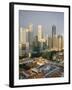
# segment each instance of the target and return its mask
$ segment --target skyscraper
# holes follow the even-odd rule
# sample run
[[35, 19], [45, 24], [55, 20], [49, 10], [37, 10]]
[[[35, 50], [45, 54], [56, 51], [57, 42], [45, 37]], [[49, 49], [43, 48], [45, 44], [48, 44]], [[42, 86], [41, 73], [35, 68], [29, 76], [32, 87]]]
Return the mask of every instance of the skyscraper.
[[19, 38], [20, 42], [19, 40], [20, 44], [26, 44], [26, 29], [21, 27], [20, 30], [19, 36], [20, 34]]
[[56, 36], [56, 26], [54, 24], [52, 27], [52, 48], [55, 48], [56, 44], [55, 46]]
[[21, 27], [19, 31], [19, 56], [23, 56], [25, 54], [26, 44], [26, 29], [22, 27]]
[[48, 34], [45, 39], [46, 39], [46, 43], [48, 47]]
[[32, 32], [33, 26], [33, 24], [29, 24], [28, 28], [30, 32]]
[[33, 36], [32, 38], [33, 34], [32, 32], [33, 30], [33, 24], [29, 24], [28, 29], [29, 29], [28, 36], [29, 44], [30, 48], [32, 46]]
[[33, 28], [32, 24], [29, 24], [28, 28], [26, 28], [26, 42], [29, 43], [29, 49], [31, 47], [32, 41], [33, 37], [32, 39], [32, 28], [33, 30], [32, 26]]
[[52, 37], [50, 36], [48, 36], [48, 49], [52, 49]]
[[56, 35], [56, 26], [54, 24], [52, 27], [52, 36]]
[[40, 25], [38, 25], [38, 41], [42, 41], [41, 40], [43, 37], [42, 26]]
[[58, 35], [58, 50], [62, 50], [64, 46], [62, 45], [64, 44], [63, 40], [63, 36], [62, 35]]

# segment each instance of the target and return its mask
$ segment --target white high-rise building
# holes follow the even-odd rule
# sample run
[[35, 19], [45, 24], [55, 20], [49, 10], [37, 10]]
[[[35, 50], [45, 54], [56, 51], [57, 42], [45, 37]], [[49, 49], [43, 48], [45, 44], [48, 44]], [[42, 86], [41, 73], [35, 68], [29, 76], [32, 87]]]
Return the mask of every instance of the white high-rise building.
[[20, 31], [19, 35], [20, 33], [19, 41], [20, 39], [20, 44], [26, 44], [26, 29], [21, 27], [20, 30]]
[[64, 46], [63, 43], [64, 45], [63, 36], [62, 35], [58, 35], [58, 50], [62, 50]]
[[32, 46], [33, 36], [33, 32], [32, 34], [33, 30], [33, 24], [29, 24], [28, 29], [29, 29], [28, 36], [29, 40], [28, 38], [29, 42], [29, 46], [31, 47]]
[[48, 36], [48, 48], [51, 49], [52, 49], [52, 37], [50, 36]]
[[23, 56], [25, 52], [26, 51], [22, 48], [26, 47], [26, 29], [22, 27], [21, 27], [19, 31], [19, 56]]
[[58, 36], [56, 35], [54, 35], [52, 39], [52, 48], [53, 50], [57, 50], [58, 48]]
[[29, 43], [29, 47], [31, 47], [32, 42], [33, 38], [32, 39], [33, 34], [32, 36], [32, 31], [33, 27], [32, 24], [29, 24], [28, 28], [26, 28], [26, 42]]
[[26, 42], [29, 42], [28, 37], [30, 36], [28, 34], [29, 30], [30, 29], [26, 28]]
[[29, 32], [32, 32], [33, 26], [33, 24], [29, 24], [29, 28], [28, 26]]
[[26, 50], [29, 51], [29, 30], [30, 29], [26, 28]]
[[43, 36], [42, 27], [41, 25], [38, 25], [38, 41], [41, 41]]

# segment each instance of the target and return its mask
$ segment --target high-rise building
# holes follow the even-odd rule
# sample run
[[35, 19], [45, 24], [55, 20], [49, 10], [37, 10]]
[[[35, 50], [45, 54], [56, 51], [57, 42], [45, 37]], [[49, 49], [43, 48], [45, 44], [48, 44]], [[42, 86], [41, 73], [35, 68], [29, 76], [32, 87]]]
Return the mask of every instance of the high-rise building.
[[31, 23], [28, 27], [27, 29], [26, 27], [26, 42], [29, 43], [29, 48], [31, 48], [32, 42], [33, 41], [32, 34], [32, 28], [33, 30], [32, 26], [33, 27]]
[[54, 24], [52, 27], [52, 48], [55, 48], [56, 44], [55, 46], [56, 36], [56, 26]]
[[29, 24], [28, 28], [31, 33], [33, 29], [33, 24]]
[[26, 44], [26, 29], [21, 27], [19, 33], [19, 40], [20, 44]]
[[48, 49], [52, 49], [52, 37], [50, 35], [48, 38]]
[[32, 46], [33, 38], [33, 32], [32, 34], [33, 28], [33, 24], [29, 24], [28, 28], [29, 30], [28, 34], [29, 46], [31, 47]]
[[53, 41], [53, 45], [52, 49], [57, 50], [58, 44], [58, 38], [56, 34], [55, 37], [54, 35], [52, 41], [53, 39], [52, 43]]
[[52, 27], [52, 36], [56, 35], [56, 26], [54, 24]]
[[29, 52], [30, 44], [30, 33], [28, 28], [26, 28], [26, 51]]
[[25, 54], [26, 44], [26, 29], [22, 27], [21, 27], [19, 31], [19, 56], [23, 56]]
[[64, 44], [63, 40], [63, 36], [62, 35], [58, 35], [58, 50], [62, 50], [64, 46], [62, 45]]
[[48, 47], [48, 34], [45, 39], [46, 39], [46, 43]]
[[41, 41], [41, 40], [43, 37], [42, 26], [40, 25], [38, 25], [38, 41], [42, 42]]

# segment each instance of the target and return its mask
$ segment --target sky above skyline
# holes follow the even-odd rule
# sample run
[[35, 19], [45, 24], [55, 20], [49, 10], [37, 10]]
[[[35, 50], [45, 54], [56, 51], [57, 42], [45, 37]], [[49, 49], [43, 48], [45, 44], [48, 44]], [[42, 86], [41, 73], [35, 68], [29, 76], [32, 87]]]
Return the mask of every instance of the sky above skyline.
[[33, 31], [36, 32], [37, 32], [37, 27], [38, 25], [42, 25], [42, 29], [44, 34], [47, 35], [45, 34], [51, 35], [52, 31], [52, 25], [55, 25], [56, 26], [56, 30], [57, 34], [62, 34], [63, 36], [64, 30], [64, 13], [62, 12], [55, 12], [41, 11], [32, 11], [28, 10], [30, 11], [26, 10], [19, 10], [19, 27], [27, 28], [29, 25], [29, 24], [33, 24]]

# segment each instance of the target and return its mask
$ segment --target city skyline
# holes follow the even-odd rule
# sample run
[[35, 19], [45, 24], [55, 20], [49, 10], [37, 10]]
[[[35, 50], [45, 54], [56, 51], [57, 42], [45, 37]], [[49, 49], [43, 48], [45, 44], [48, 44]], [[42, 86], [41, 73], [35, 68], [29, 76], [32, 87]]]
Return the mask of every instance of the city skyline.
[[52, 29], [52, 25], [55, 25], [56, 27], [57, 32], [55, 33], [63, 35], [64, 33], [64, 13], [62, 12], [52, 12], [38, 11], [29, 11], [25, 10], [27, 11], [23, 10], [20, 10], [19, 13], [19, 27], [22, 28], [20, 27], [24, 28], [28, 28], [29, 24], [32, 24], [33, 26], [33, 34], [37, 33], [37, 29], [38, 25], [42, 25], [43, 33], [49, 35], [51, 35]]
[[56, 26], [54, 25], [53, 24], [52, 29], [51, 36], [48, 36], [44, 35], [42, 28], [42, 25], [38, 25], [37, 31], [38, 31], [36, 35], [37, 36], [33, 36], [32, 27], [32, 25], [29, 25], [28, 28], [20, 28], [20, 36], [19, 43], [22, 44], [27, 45], [25, 46], [29, 49], [26, 50], [30, 49], [30, 47], [32, 47], [33, 42], [37, 41], [34, 39], [37, 39], [40, 44], [41, 42], [41, 46], [43, 49], [43, 44], [46, 43], [46, 45], [48, 48], [46, 49], [53, 50], [60, 50], [64, 48], [64, 40], [63, 42], [64, 39], [62, 35], [60, 34], [56, 34], [57, 30], [56, 32]]

